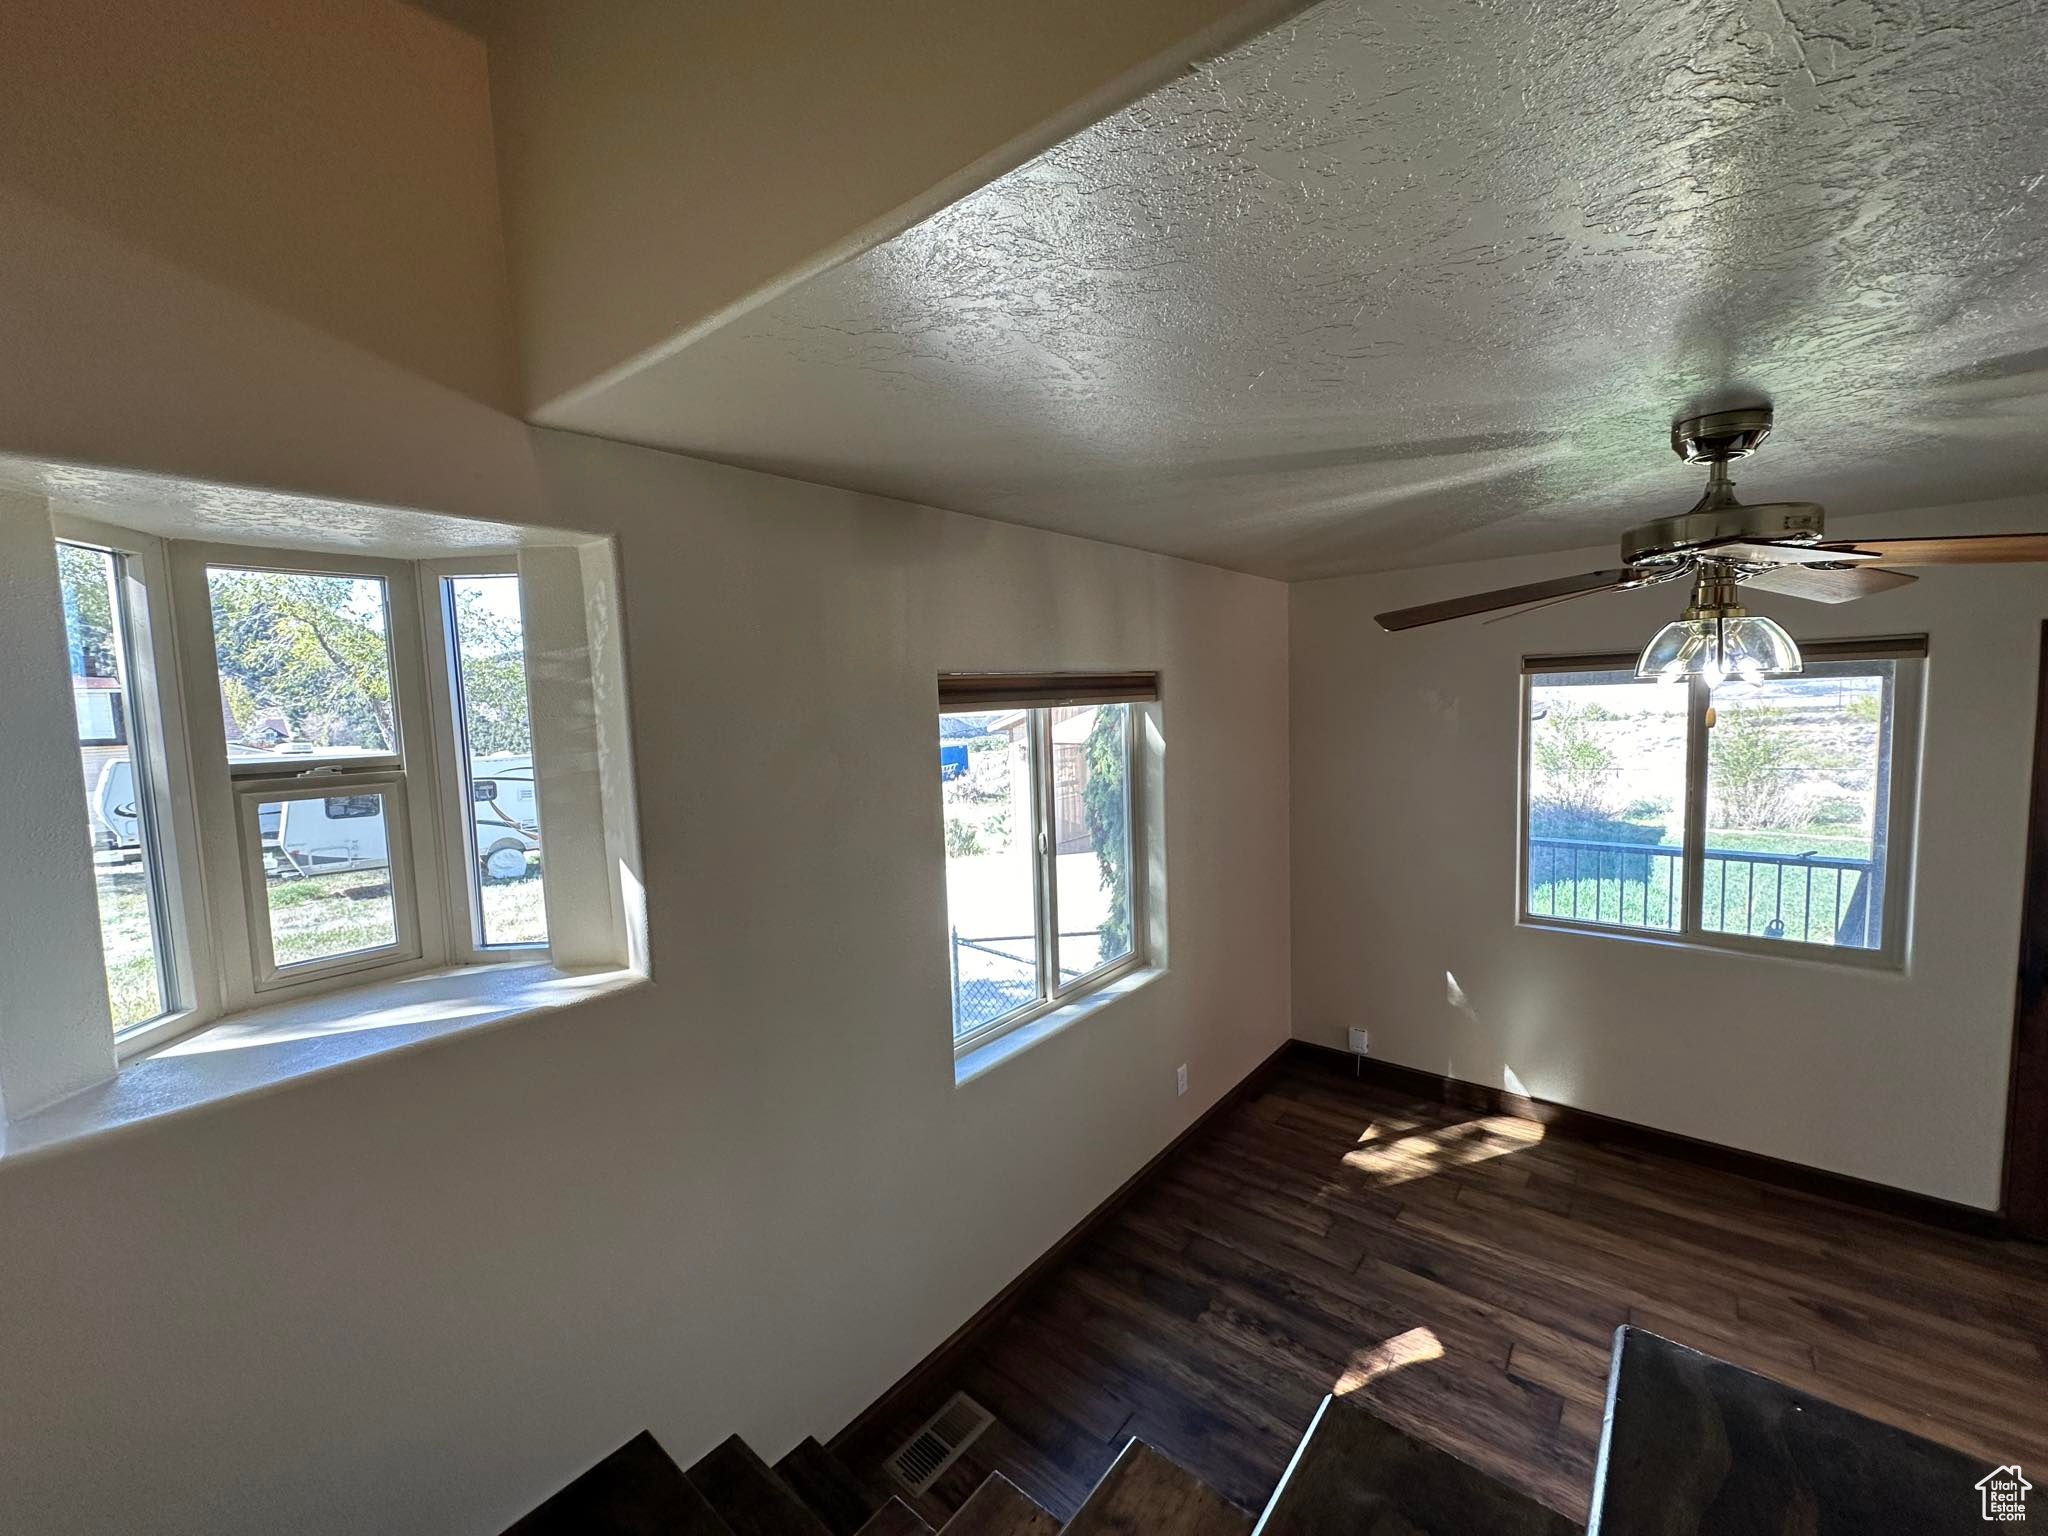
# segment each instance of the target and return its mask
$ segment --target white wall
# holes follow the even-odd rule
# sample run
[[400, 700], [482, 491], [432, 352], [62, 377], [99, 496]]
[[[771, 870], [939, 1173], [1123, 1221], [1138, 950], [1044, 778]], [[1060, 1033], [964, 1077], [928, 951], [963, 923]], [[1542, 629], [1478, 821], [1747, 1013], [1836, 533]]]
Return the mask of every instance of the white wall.
[[[53, 1532], [495, 1532], [582, 1466], [644, 1426], [684, 1460], [736, 1429], [773, 1456], [805, 1432], [830, 1433], [910, 1366], [1287, 1036], [1287, 595], [1275, 584], [1128, 551], [587, 440], [537, 432], [530, 445], [553, 520], [619, 536], [654, 982], [634, 992], [314, 1079], [0, 1170], [0, 1530]], [[1173, 967], [1162, 979], [963, 1087], [952, 1081], [934, 714], [939, 669], [1154, 666], [1163, 672]], [[1173, 1067], [1186, 1061], [1194, 1086], [1176, 1099]]]
[[[0, 821], [0, 928], [7, 958], [32, 953], [45, 963], [26, 975], [0, 960], [0, 1117], [25, 1114], [109, 1076], [113, 1069], [106, 983], [97, 934], [77, 916], [94, 910], [95, 894], [88, 828], [73, 753], [10, 754], [7, 762], [8, 806]], [[0, 654], [21, 660], [0, 671], [0, 719], [9, 738], [64, 742], [75, 738], [76, 718], [59, 660], [64, 654], [66, 621], [46, 509], [39, 499], [13, 497], [0, 490]]]
[[498, 222], [487, 58], [478, 39], [399, 0], [170, 0], [142, 7], [111, 0], [11, 0], [0, 15], [8, 88], [0, 94], [0, 418], [0, 450], [42, 459], [128, 466], [196, 479], [480, 515], [537, 518], [525, 427], [505, 411], [516, 388], [509, 288]]
[[[1997, 1205], [2040, 626], [2048, 614], [2048, 571], [2030, 566], [1929, 570], [1914, 587], [1840, 607], [1754, 598], [1800, 638], [1927, 632], [1931, 641], [1911, 963], [1906, 975], [1530, 929], [1516, 926], [1518, 672], [1522, 654], [1634, 650], [1684, 603], [1672, 589], [1573, 602], [1490, 625], [1472, 619], [1389, 636], [1371, 621], [1375, 611], [1614, 563], [1611, 549], [1298, 584], [1291, 591], [1295, 1035], [1340, 1047], [1352, 1022], [1370, 1027], [1373, 1053], [1389, 1060], [1972, 1205]], [[1842, 532], [2008, 531], [2042, 526], [2048, 508], [2037, 500], [1856, 523]]]
[[[10, 0], [0, 24], [8, 87], [0, 96], [0, 193], [25, 205], [6, 225], [9, 247], [50, 259], [39, 225], [74, 223], [105, 247], [108, 259], [160, 264], [240, 292], [397, 368], [467, 397], [509, 409], [515, 390], [515, 352], [496, 191], [487, 58], [478, 38], [398, 0], [152, 0]], [[195, 373], [212, 350], [201, 346], [182, 365]], [[45, 272], [48, 280], [76, 283], [84, 274]]]

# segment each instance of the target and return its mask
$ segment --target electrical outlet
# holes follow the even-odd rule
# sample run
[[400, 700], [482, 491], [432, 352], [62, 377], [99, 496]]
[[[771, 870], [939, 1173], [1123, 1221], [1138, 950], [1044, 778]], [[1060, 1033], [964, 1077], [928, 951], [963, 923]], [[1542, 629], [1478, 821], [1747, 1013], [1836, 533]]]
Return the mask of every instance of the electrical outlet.
[[1184, 1063], [1178, 1066], [1176, 1074], [1177, 1095], [1185, 1096], [1188, 1091], [1188, 1066]]
[[1349, 1040], [1348, 1048], [1351, 1053], [1359, 1055], [1368, 1054], [1368, 1032], [1365, 1028], [1353, 1026], [1348, 1030]]

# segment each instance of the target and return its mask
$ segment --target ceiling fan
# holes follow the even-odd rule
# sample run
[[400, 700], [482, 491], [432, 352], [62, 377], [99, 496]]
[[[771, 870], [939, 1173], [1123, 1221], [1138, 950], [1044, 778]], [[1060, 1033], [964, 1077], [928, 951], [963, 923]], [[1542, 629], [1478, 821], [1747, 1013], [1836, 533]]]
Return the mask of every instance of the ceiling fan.
[[1643, 651], [1636, 671], [1641, 677], [1675, 680], [1697, 675], [1713, 683], [1731, 674], [1750, 679], [1802, 670], [1797, 644], [1775, 620], [1747, 613], [1739, 601], [1742, 587], [1825, 603], [1845, 602], [1899, 587], [1918, 579], [1896, 567], [2048, 561], [2048, 533], [1825, 541], [1823, 507], [1809, 502], [1741, 503], [1735, 497], [1728, 464], [1759, 449], [1773, 427], [1772, 407], [1766, 405], [1683, 418], [1672, 425], [1671, 445], [1684, 460], [1709, 466], [1707, 491], [1690, 511], [1633, 528], [1621, 539], [1621, 567], [1489, 591], [1379, 614], [1375, 621], [1391, 632], [1492, 611], [1543, 605], [1607, 591], [1626, 591], [1692, 576], [1693, 597], [1681, 618], [1665, 626]]

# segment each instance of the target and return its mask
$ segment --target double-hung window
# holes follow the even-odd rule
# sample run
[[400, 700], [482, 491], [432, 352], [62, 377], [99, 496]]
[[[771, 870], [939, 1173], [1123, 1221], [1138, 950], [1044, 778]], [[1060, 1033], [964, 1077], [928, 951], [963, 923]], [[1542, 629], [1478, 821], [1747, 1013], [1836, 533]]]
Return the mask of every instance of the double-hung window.
[[417, 562], [178, 544], [173, 564], [201, 642], [188, 646], [188, 696], [202, 700], [194, 735], [214, 858], [238, 873], [217, 903], [225, 994], [230, 1005], [283, 987], [436, 958], [483, 960], [544, 951], [549, 937], [542, 874], [540, 788], [530, 712], [521, 577], [508, 557]]
[[430, 785], [432, 754], [420, 686], [422, 629], [411, 571], [403, 563], [197, 546], [180, 552], [179, 577], [194, 597], [203, 591], [205, 641], [188, 660], [189, 696], [205, 701], [193, 732], [202, 801], [216, 807], [210, 830], [222, 867], [240, 871], [220, 931], [247, 935], [223, 952], [230, 1000], [291, 985], [420, 959], [425, 949], [412, 788], [423, 758]]
[[949, 929], [947, 945], [955, 1051], [968, 1050], [1136, 967], [1144, 960], [1139, 817], [1134, 813], [1136, 728], [1144, 703], [1156, 697], [1156, 679], [1148, 673], [1081, 677], [944, 676], [940, 679], [939, 764]]
[[1911, 837], [1926, 641], [1902, 639], [1804, 644], [1801, 674], [1709, 686], [1703, 679], [1671, 684], [1636, 679], [1632, 657], [1532, 658], [1523, 667], [1521, 918], [1531, 924], [1672, 937], [1716, 947], [1901, 964], [1905, 954]]

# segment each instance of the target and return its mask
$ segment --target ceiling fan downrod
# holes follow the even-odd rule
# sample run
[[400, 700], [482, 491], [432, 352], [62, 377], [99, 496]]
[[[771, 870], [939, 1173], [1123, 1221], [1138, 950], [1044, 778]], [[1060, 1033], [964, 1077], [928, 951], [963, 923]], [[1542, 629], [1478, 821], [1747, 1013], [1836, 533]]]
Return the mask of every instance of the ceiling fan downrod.
[[1824, 538], [1824, 511], [1819, 505], [1807, 502], [1781, 502], [1746, 505], [1736, 498], [1728, 467], [1732, 461], [1755, 452], [1771, 434], [1773, 410], [1767, 405], [1682, 418], [1672, 424], [1672, 449], [1688, 463], [1705, 463], [1710, 477], [1701, 498], [1688, 512], [1637, 527], [1623, 536], [1621, 554], [1627, 566], [1641, 572], [1690, 564], [1700, 548], [1733, 539], [1761, 540], [1776, 544], [1812, 545]]

